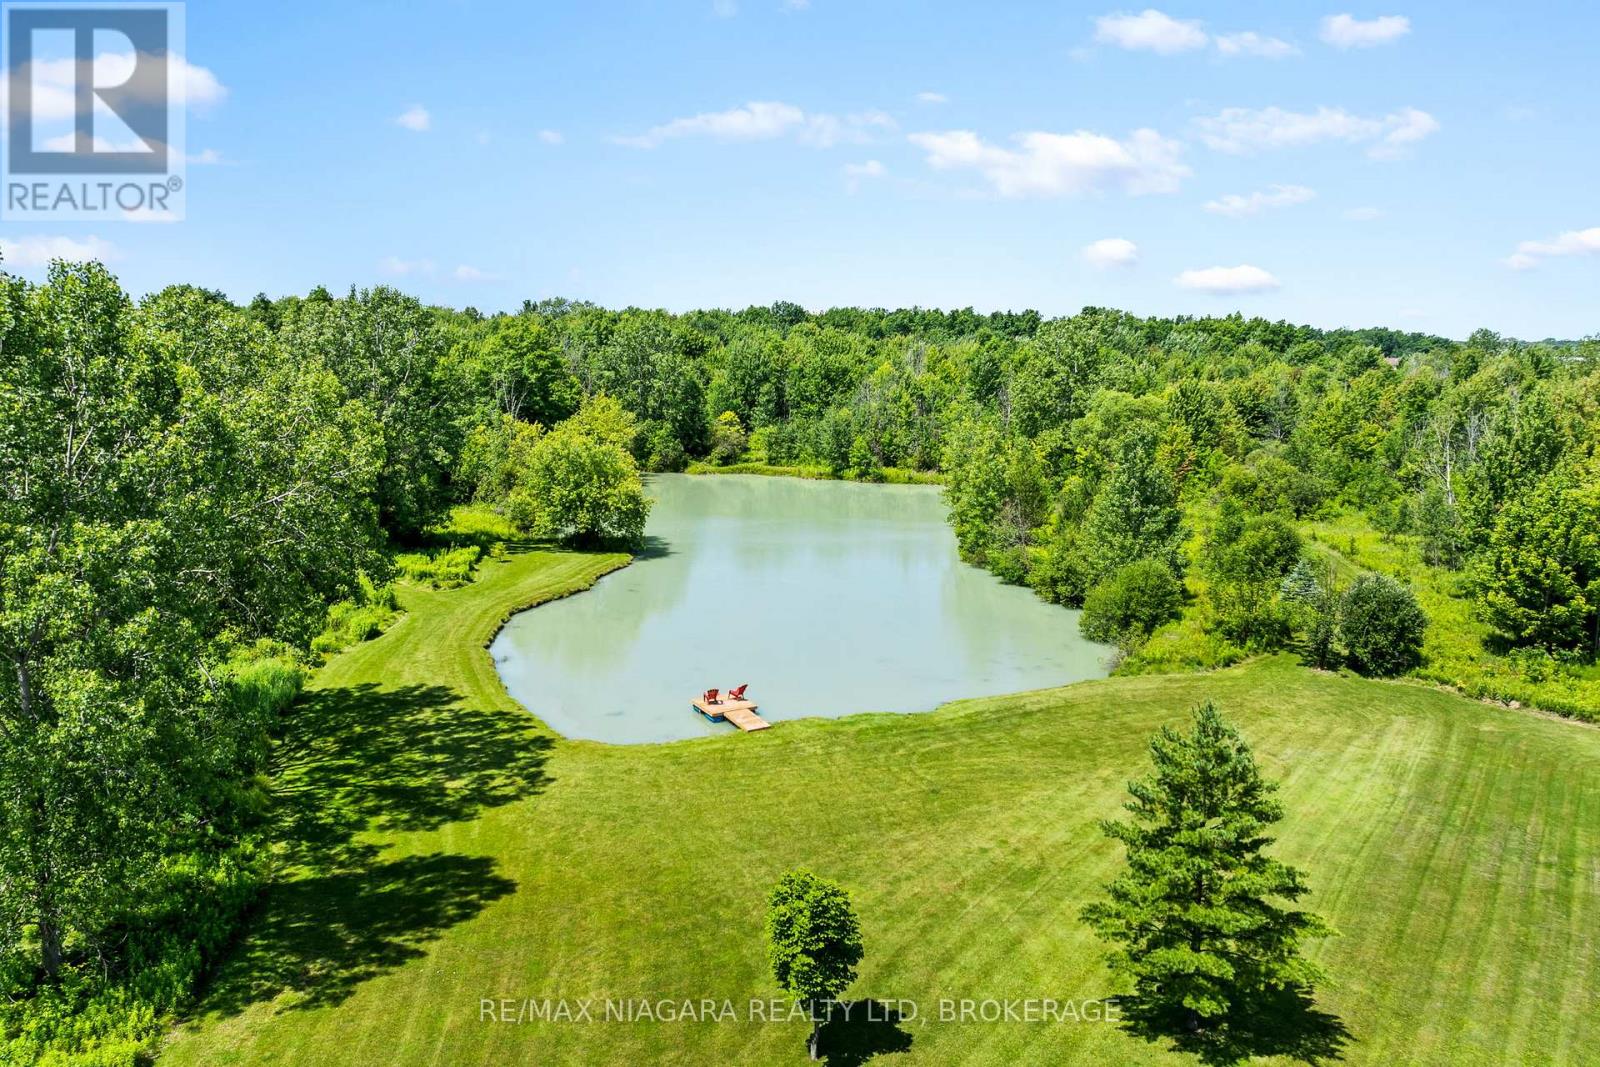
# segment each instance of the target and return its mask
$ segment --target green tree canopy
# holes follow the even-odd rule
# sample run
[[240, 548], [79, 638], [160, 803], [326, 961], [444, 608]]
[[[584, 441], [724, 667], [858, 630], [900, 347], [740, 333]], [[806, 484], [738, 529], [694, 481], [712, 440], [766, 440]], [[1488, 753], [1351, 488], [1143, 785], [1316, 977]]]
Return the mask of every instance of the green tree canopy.
[[1586, 466], [1569, 465], [1540, 480], [1527, 494], [1511, 498], [1501, 511], [1476, 575], [1480, 601], [1487, 621], [1510, 643], [1600, 655], [1600, 467], [1592, 463]]
[[1412, 590], [1385, 575], [1363, 574], [1345, 590], [1338, 609], [1338, 635], [1352, 667], [1364, 674], [1383, 676], [1401, 674], [1421, 663], [1421, 649], [1428, 621]]
[[767, 925], [771, 970], [778, 985], [808, 1007], [814, 1023], [809, 1046], [812, 1059], [817, 1059], [817, 1031], [831, 1002], [854, 981], [863, 950], [859, 925], [847, 893], [839, 886], [802, 869], [786, 873], [769, 893]]
[[1126, 563], [1140, 559], [1154, 559], [1164, 564], [1177, 576], [1184, 570], [1180, 549], [1183, 537], [1183, 522], [1175, 483], [1170, 472], [1157, 461], [1155, 434], [1145, 430], [1130, 433], [1120, 446], [1115, 463], [1084, 518], [1082, 541], [1087, 573], [1095, 584]]

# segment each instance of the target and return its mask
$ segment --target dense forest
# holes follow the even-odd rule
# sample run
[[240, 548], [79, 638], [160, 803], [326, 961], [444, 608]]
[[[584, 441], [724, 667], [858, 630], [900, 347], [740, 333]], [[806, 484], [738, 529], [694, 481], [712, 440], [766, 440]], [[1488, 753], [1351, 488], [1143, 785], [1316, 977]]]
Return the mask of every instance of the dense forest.
[[431, 307], [390, 289], [232, 303], [219, 293], [180, 286], [134, 301], [102, 267], [55, 265], [42, 285], [0, 274], [0, 990], [0, 1063], [90, 1052], [102, 1063], [133, 1062], [228, 944], [274, 861], [260, 830], [272, 802], [268, 764], [275, 724], [320, 656], [380, 631], [394, 612], [393, 580], [468, 581], [477, 558], [521, 537], [638, 546], [649, 510], [640, 472], [712, 469], [943, 483], [961, 556], [1051, 601], [1081, 608], [1084, 632], [1110, 644], [1122, 672], [1214, 667], [1266, 650], [1295, 649], [1311, 667], [1400, 675], [1588, 719], [1600, 715], [1600, 342], [1518, 342], [1481, 330], [1464, 342], [1382, 329], [1328, 331], [1249, 318], [1149, 319], [1093, 307], [1073, 316], [842, 308], [814, 314], [792, 304], [677, 314], [547, 299], [505, 316]]

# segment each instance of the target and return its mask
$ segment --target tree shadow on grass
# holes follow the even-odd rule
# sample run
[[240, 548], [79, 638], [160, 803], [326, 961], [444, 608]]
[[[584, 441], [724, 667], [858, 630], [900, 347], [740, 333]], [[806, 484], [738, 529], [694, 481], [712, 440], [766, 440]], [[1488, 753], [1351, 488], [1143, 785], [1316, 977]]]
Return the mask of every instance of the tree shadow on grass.
[[276, 884], [265, 894], [245, 939], [213, 983], [203, 1009], [233, 1015], [252, 1003], [291, 993], [282, 1010], [302, 1010], [340, 1003], [362, 983], [425, 955], [425, 946], [450, 927], [472, 918], [490, 903], [513, 892], [516, 883], [494, 873], [495, 862], [486, 858], [434, 853]]
[[1202, 1063], [1216, 1067], [1239, 1063], [1252, 1057], [1282, 1056], [1310, 1064], [1340, 1060], [1351, 1035], [1339, 1017], [1316, 1008], [1309, 988], [1289, 987], [1259, 994], [1247, 1006], [1237, 1007], [1224, 1021], [1197, 1031], [1187, 1027], [1183, 1013], [1150, 1008], [1134, 996], [1114, 998], [1124, 1017], [1124, 1029], [1150, 1042], [1170, 1041], [1174, 1049], [1195, 1055]]
[[544, 767], [553, 742], [527, 722], [502, 711], [468, 708], [446, 687], [413, 685], [387, 689], [365, 684], [310, 693], [295, 706], [284, 749], [292, 754], [279, 771], [275, 790], [279, 807], [275, 837], [285, 845], [290, 863], [318, 872], [338, 871], [370, 860], [375, 850], [356, 839], [363, 831], [427, 831], [536, 794], [548, 782]]
[[818, 1053], [830, 1067], [857, 1067], [878, 1056], [906, 1052], [912, 1047], [913, 1035], [901, 1027], [902, 1017], [898, 1011], [883, 1002], [874, 1000], [857, 1000], [834, 1004], [829, 1018], [820, 1029], [818, 1037]]
[[275, 781], [271, 834], [276, 849], [276, 876], [255, 906], [238, 943], [210, 984], [202, 1012], [231, 1014], [286, 993], [285, 1011], [341, 1002], [361, 983], [424, 955], [427, 944], [516, 889], [489, 858], [437, 853], [382, 860], [386, 846], [367, 839], [369, 833], [428, 831], [537, 794], [547, 784], [545, 765], [552, 742], [528, 721], [501, 711], [469, 707], [448, 687], [415, 685], [386, 688], [367, 684], [309, 692], [286, 718]]

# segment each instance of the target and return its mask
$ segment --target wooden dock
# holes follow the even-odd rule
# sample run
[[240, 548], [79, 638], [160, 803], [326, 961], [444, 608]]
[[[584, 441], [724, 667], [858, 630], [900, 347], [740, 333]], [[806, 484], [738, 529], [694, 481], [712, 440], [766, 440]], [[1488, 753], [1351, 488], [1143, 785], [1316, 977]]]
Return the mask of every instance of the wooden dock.
[[702, 714], [713, 721], [728, 721], [744, 732], [754, 732], [769, 729], [771, 724], [756, 715], [757, 704], [747, 701], [721, 700], [714, 704], [709, 704], [701, 697], [692, 701], [693, 706]]

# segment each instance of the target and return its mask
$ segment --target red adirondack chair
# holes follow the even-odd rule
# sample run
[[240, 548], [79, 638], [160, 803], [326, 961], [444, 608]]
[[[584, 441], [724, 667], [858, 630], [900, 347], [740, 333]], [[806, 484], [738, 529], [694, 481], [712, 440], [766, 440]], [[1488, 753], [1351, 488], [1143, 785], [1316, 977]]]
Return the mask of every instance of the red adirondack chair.
[[720, 702], [718, 698], [721, 690], [713, 688], [706, 691], [703, 697], [706, 704], [715, 704]]
[[732, 701], [742, 701], [749, 684], [742, 684], [728, 691], [727, 698]]

